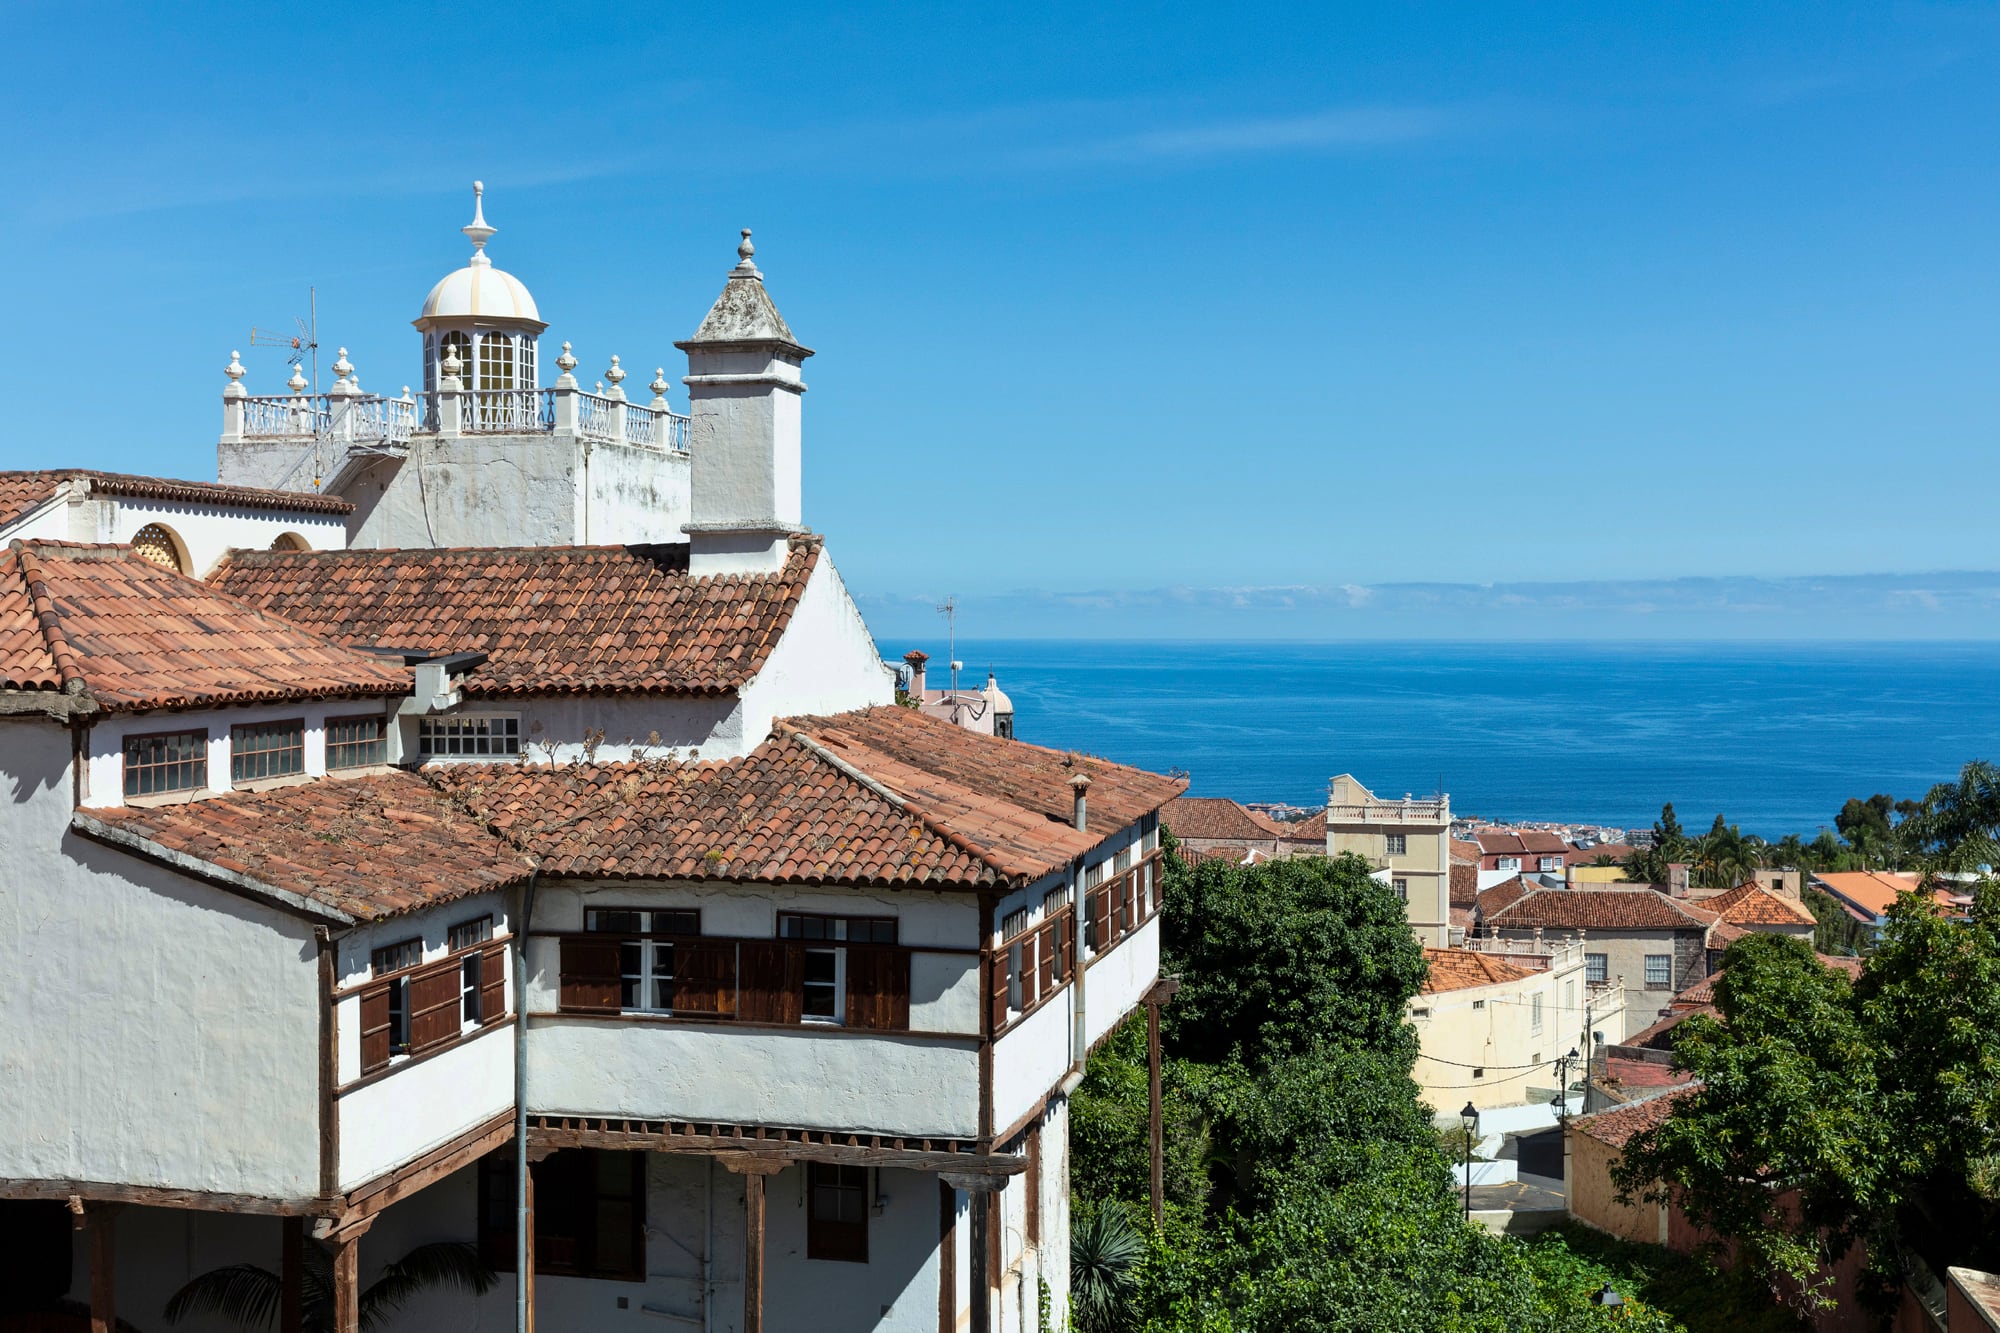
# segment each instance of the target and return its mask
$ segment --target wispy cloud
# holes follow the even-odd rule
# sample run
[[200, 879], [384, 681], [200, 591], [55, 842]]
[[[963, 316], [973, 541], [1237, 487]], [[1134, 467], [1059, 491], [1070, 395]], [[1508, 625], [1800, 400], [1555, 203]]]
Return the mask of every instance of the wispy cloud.
[[1094, 162], [1191, 162], [1222, 157], [1373, 149], [1428, 140], [1459, 131], [1467, 122], [1458, 112], [1437, 106], [1363, 106], [1325, 109], [1299, 114], [1252, 118], [1234, 118], [1174, 126], [1140, 129], [1029, 150], [1028, 157], [1046, 164]]

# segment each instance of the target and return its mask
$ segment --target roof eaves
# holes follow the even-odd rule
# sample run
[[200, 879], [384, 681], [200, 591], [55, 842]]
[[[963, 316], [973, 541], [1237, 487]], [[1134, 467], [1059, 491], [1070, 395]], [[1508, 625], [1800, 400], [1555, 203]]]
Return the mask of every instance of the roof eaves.
[[106, 822], [81, 810], [73, 814], [72, 827], [81, 835], [207, 881], [266, 904], [316, 919], [343, 925], [356, 925], [358, 918], [310, 898], [167, 847], [154, 840]]

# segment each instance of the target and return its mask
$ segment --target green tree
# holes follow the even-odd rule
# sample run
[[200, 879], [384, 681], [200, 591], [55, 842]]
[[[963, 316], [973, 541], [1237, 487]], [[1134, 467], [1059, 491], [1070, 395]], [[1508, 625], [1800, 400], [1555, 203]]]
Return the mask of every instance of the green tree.
[[1974, 761], [1964, 765], [1956, 781], [1935, 785], [1905, 822], [1902, 830], [1909, 845], [1928, 868], [1966, 873], [1983, 867], [2000, 867], [2000, 770], [1987, 761]]
[[1989, 1268], [2000, 1262], [2000, 919], [2000, 893], [1981, 888], [1969, 923], [1949, 921], [1926, 896], [1905, 893], [1891, 909], [1884, 937], [1858, 984], [1822, 967], [1802, 941], [1751, 934], [1730, 947], [1717, 989], [1718, 1018], [1689, 1018], [1679, 1030], [1675, 1060], [1701, 1079], [1663, 1123], [1632, 1138], [1614, 1175], [1627, 1194], [1654, 1197], [1671, 1185], [1691, 1217], [1740, 1244], [1755, 1266], [1790, 1281], [1804, 1303], [1823, 1294], [1825, 1269], [1859, 1239], [1886, 1283], [1906, 1248], [1940, 1271], [1953, 1264]]

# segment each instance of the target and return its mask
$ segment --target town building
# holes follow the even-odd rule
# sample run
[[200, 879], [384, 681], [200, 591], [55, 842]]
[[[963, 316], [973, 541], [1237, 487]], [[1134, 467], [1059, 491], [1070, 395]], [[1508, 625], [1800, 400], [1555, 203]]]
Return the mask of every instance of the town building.
[[[507, 1280], [481, 1298], [434, 1294], [406, 1308], [400, 1327], [511, 1326], [519, 1299], [541, 1328], [1031, 1330], [1044, 1286], [1057, 1310], [1067, 1297], [1067, 1104], [1090, 1048], [1158, 991], [1159, 815], [1182, 781], [972, 731], [903, 706], [822, 539], [802, 527], [799, 345], [773, 305], [747, 244], [686, 350], [691, 403], [683, 458], [627, 459], [658, 486], [600, 490], [605, 441], [526, 421], [541, 324], [526, 290], [481, 262], [488, 229], [475, 214], [475, 261], [424, 305], [425, 388], [403, 442], [330, 425], [372, 419], [349, 367], [337, 403], [302, 405], [308, 433], [258, 435], [280, 408], [249, 410], [232, 360], [222, 452], [228, 495], [146, 497], [217, 506], [222, 557], [165, 562], [127, 533], [19, 537], [0, 554], [0, 768], [15, 796], [0, 821], [13, 872], [0, 886], [0, 1203], [32, 1252], [68, 1255], [41, 1275], [91, 1299], [94, 1319], [154, 1328], [172, 1291], [200, 1271], [247, 1261], [283, 1274], [282, 1330], [296, 1329], [309, 1251], [329, 1261], [337, 1333], [355, 1333], [358, 1292], [413, 1245], [470, 1241]], [[271, 514], [339, 515], [350, 539], [274, 543]], [[302, 495], [296, 514], [239, 479], [258, 470]], [[353, 511], [322, 508], [329, 477], [359, 493]], [[563, 476], [574, 524], [535, 497]], [[664, 495], [676, 466], [689, 478], [683, 502]]]
[[346, 520], [355, 507], [339, 497], [70, 469], [0, 473], [0, 545], [15, 539], [127, 544], [144, 557], [179, 572], [205, 577], [234, 546], [287, 550], [338, 549], [346, 545]]
[[1326, 816], [1326, 855], [1353, 853], [1368, 861], [1405, 904], [1410, 923], [1422, 944], [1436, 948], [1450, 947], [1450, 832], [1452, 821], [1448, 796], [1419, 800], [1407, 795], [1399, 801], [1378, 798], [1351, 775], [1342, 773], [1331, 781]]
[[[1924, 892], [1920, 877], [1911, 872], [1871, 871], [1853, 872], [1824, 872], [1813, 875], [1813, 887], [1831, 897], [1846, 913], [1878, 939], [1887, 924], [1889, 912], [1901, 894]], [[1968, 896], [1946, 888], [1932, 888], [1928, 894], [1940, 909], [1951, 915], [1965, 915], [1969, 902]]]
[[[1522, 941], [1487, 938], [1469, 942], [1469, 947], [1423, 950], [1428, 970], [1424, 986], [1405, 1006], [1422, 1048], [1411, 1073], [1434, 1111], [1448, 1116], [1467, 1100], [1483, 1111], [1552, 1097], [1558, 1089], [1557, 1061], [1624, 1038], [1623, 991], [1614, 982], [1586, 980], [1583, 943], [1573, 938], [1547, 937]], [[1582, 1061], [1563, 1066], [1567, 1079], [1583, 1076]]]
[[1586, 978], [1594, 983], [1622, 977], [1628, 1020], [1643, 1027], [1667, 1008], [1674, 995], [1708, 974], [1707, 939], [1715, 914], [1647, 887], [1531, 888], [1519, 881], [1481, 893], [1476, 914], [1480, 932], [1514, 940], [1532, 939], [1539, 933], [1575, 933], [1583, 935]]
[[1198, 857], [1219, 853], [1237, 865], [1256, 860], [1280, 859], [1287, 840], [1287, 827], [1226, 798], [1180, 796], [1161, 811], [1161, 820], [1187, 855]]
[[958, 683], [963, 664], [951, 661], [947, 685], [940, 689], [931, 687], [927, 667], [929, 656], [918, 649], [904, 655], [905, 666], [897, 686], [903, 701], [925, 714], [982, 734], [1011, 740], [1015, 733], [1014, 704], [998, 686], [996, 673], [989, 671], [983, 688], [969, 689]]

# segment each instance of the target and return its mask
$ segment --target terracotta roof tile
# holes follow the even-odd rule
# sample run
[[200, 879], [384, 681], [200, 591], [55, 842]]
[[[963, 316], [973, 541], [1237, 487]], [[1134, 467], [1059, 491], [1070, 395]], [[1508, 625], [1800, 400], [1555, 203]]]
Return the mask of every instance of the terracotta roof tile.
[[1517, 902], [1529, 889], [1529, 885], [1518, 875], [1514, 878], [1476, 893], [1475, 902], [1480, 917], [1484, 920], [1491, 920], [1495, 914]]
[[228, 506], [344, 515], [353, 512], [353, 504], [336, 496], [79, 469], [0, 472], [0, 526], [9, 523], [53, 497], [63, 484], [73, 479], [85, 479], [94, 493], [175, 500]]
[[174, 805], [78, 811], [79, 830], [97, 837], [96, 824], [115, 835], [142, 838], [168, 851], [232, 870], [262, 884], [311, 899], [357, 919], [381, 918], [527, 880], [531, 868], [525, 858], [414, 773], [396, 772], [376, 776], [325, 779], [258, 793], [235, 793]]
[[1665, 1123], [1680, 1100], [1691, 1092], [1691, 1087], [1591, 1115], [1576, 1117], [1570, 1121], [1571, 1130], [1620, 1149], [1639, 1131]]
[[685, 764], [629, 763], [544, 767], [456, 765], [427, 768], [431, 781], [540, 861], [546, 874], [571, 877], [648, 878], [951, 888], [979, 887], [1040, 876], [1160, 806], [1181, 788], [1176, 781], [1096, 760], [1076, 761], [1092, 775], [1093, 832], [1079, 832], [1015, 792], [1047, 775], [1067, 802], [1069, 769], [1058, 752], [972, 733], [906, 708], [885, 707], [829, 718], [791, 719], [778, 723], [777, 734], [742, 759]]
[[1283, 836], [1290, 841], [1315, 843], [1324, 846], [1327, 836], [1327, 813], [1323, 808], [1304, 819], [1280, 826], [1283, 830]]
[[86, 689], [105, 708], [115, 710], [275, 699], [380, 696], [407, 693], [410, 675], [400, 665], [350, 650], [133, 554], [128, 546], [14, 541], [0, 560], [0, 687]]
[[798, 537], [782, 570], [770, 574], [690, 577], [687, 545], [232, 553], [210, 578], [217, 586], [333, 639], [358, 647], [391, 647], [435, 652], [486, 651], [491, 660], [465, 679], [468, 696], [559, 693], [729, 694], [756, 676], [787, 625], [821, 551], [818, 537]]
[[[1707, 977], [1678, 993], [1674, 1000], [1675, 1006], [1712, 1006], [1716, 1001], [1715, 987], [1727, 969], [1718, 969]], [[1863, 959], [1815, 953], [1815, 955], [1827, 969], [1843, 972], [1851, 981], [1859, 978], [1865, 967]]]
[[1240, 842], [1287, 836], [1288, 832], [1263, 821], [1236, 801], [1224, 798], [1199, 798], [1182, 796], [1170, 801], [1161, 813], [1161, 821], [1180, 839], [1218, 839]]
[[1536, 975], [1537, 971], [1474, 950], [1426, 948], [1422, 951], [1429, 968], [1422, 990], [1427, 994], [1436, 994], [1523, 979]]
[[1702, 907], [1715, 913], [1720, 921], [1739, 926], [1774, 925], [1813, 926], [1817, 921], [1801, 904], [1773, 892], [1752, 881], [1702, 902]]
[[1450, 905], [1455, 908], [1470, 908], [1480, 900], [1477, 885], [1479, 871], [1476, 863], [1468, 864], [1454, 860], [1449, 869], [1449, 883]]
[[1451, 838], [1449, 842], [1449, 853], [1455, 859], [1461, 859], [1476, 864], [1482, 854], [1479, 842]]
[[1487, 925], [1518, 929], [1531, 927], [1596, 930], [1619, 929], [1705, 929], [1714, 923], [1714, 914], [1646, 887], [1626, 888], [1606, 887], [1583, 889], [1533, 889], [1497, 909], [1487, 909], [1485, 895], [1481, 895], [1482, 918]]

